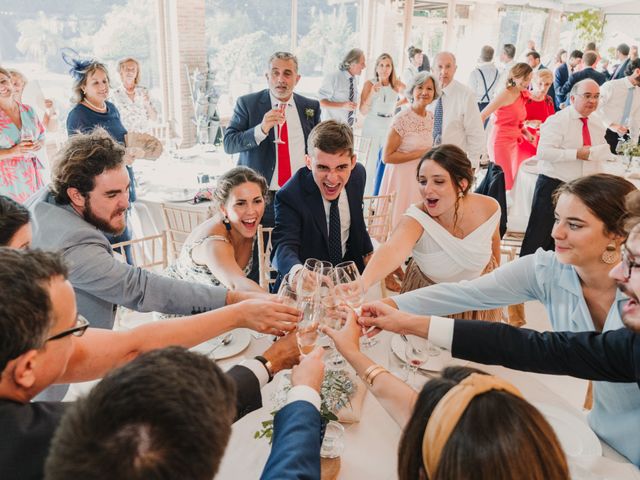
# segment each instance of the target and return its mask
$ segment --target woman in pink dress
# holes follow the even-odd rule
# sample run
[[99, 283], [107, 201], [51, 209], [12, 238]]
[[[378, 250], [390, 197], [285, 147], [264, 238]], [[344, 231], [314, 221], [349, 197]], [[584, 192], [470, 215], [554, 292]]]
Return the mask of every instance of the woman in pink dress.
[[402, 215], [410, 205], [421, 201], [419, 186], [416, 180], [416, 170], [419, 159], [432, 147], [433, 114], [427, 111], [427, 106], [440, 95], [440, 88], [435, 77], [428, 72], [419, 72], [408, 87], [406, 96], [411, 99], [411, 107], [400, 112], [394, 117], [383, 154], [383, 160], [386, 165], [379, 195], [396, 194], [392, 212], [392, 224], [394, 228], [400, 220]]
[[533, 141], [533, 136], [524, 126], [526, 115], [525, 101], [529, 98], [528, 90], [532, 75], [532, 69], [527, 63], [518, 63], [510, 69], [505, 89], [481, 112], [483, 123], [492, 113], [493, 125], [488, 141], [488, 149], [490, 158], [504, 170], [506, 190], [511, 190], [519, 166], [518, 159], [518, 145], [525, 140]]
[[549, 69], [537, 70], [533, 75], [532, 86], [532, 90], [529, 97], [525, 103], [526, 113], [525, 126], [533, 137], [533, 141], [525, 140], [519, 144], [518, 150], [518, 165], [522, 164], [522, 162], [536, 155], [540, 134], [540, 126], [547, 118], [555, 113], [555, 108], [553, 100], [547, 93], [553, 82], [553, 75]]

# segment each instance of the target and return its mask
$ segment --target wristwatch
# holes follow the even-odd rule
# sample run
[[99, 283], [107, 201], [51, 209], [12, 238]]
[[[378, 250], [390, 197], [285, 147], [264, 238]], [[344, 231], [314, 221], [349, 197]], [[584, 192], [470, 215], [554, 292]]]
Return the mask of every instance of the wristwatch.
[[255, 356], [254, 358], [263, 364], [264, 367], [268, 374], [268, 378], [269, 382], [273, 379], [274, 376], [273, 369], [271, 362], [264, 357], [262, 356]]

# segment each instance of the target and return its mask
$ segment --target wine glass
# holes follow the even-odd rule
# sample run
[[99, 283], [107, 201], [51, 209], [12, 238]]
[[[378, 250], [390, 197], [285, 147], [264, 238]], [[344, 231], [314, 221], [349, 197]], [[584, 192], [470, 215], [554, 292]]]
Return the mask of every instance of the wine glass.
[[[278, 144], [285, 144], [285, 142], [281, 140], [280, 135], [280, 124], [278, 123], [275, 127], [274, 137], [275, 137], [273, 143]], [[282, 114], [284, 115], [287, 104], [285, 103], [276, 103], [273, 109], [278, 111]]]
[[423, 338], [413, 335], [407, 335], [405, 343], [405, 355], [407, 363], [412, 374], [408, 381], [409, 385], [416, 386], [416, 380], [417, 370], [429, 359], [429, 341]]
[[320, 279], [321, 272], [325, 272], [324, 268], [330, 268], [332, 264], [314, 258], [310, 258], [305, 261], [303, 268], [296, 274], [296, 290], [300, 301], [305, 300], [309, 300], [316, 297], [319, 293]]
[[[343, 301], [336, 294], [332, 291], [320, 299], [323, 311], [320, 323], [333, 329], [338, 330], [345, 324], [349, 314], [355, 315], [352, 309], [344, 305]], [[343, 368], [345, 364], [345, 359], [337, 350], [334, 341], [327, 335], [330, 353], [327, 358], [326, 365], [330, 370], [338, 370]]]
[[298, 307], [301, 312], [301, 317], [296, 332], [296, 336], [298, 347], [302, 355], [308, 354], [315, 348], [319, 335], [318, 327], [320, 318], [322, 318], [322, 307], [320, 303], [317, 299], [299, 301]]
[[[334, 276], [335, 290], [338, 297], [342, 299], [344, 303], [351, 307], [358, 316], [361, 312], [360, 308], [363, 302], [365, 291], [363, 283], [358, 269], [354, 261], [339, 263], [334, 269]], [[363, 348], [369, 348], [376, 344], [378, 340], [365, 336], [372, 330], [363, 328], [363, 336], [361, 340], [361, 344]]]
[[282, 299], [282, 303], [288, 306], [297, 307], [298, 301], [298, 297], [295, 286], [291, 282], [291, 274], [286, 274], [283, 278], [279, 287], [277, 294], [278, 298]]
[[[35, 136], [33, 132], [29, 129], [22, 128], [20, 134], [20, 142], [28, 142], [33, 144], [35, 140]], [[29, 151], [25, 156], [29, 158], [33, 156], [33, 152]]]

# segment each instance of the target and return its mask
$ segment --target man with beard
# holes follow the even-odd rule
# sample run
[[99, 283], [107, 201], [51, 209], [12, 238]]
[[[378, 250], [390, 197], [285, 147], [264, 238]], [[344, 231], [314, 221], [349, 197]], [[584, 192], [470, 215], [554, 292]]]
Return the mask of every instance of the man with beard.
[[[301, 168], [305, 166], [305, 155], [307, 151], [307, 139], [310, 132], [320, 121], [320, 104], [315, 100], [293, 93], [300, 78], [297, 58], [289, 52], [275, 52], [269, 59], [265, 75], [269, 88], [239, 97], [224, 137], [224, 151], [229, 154], [239, 153], [238, 164], [250, 167], [264, 176], [269, 185], [269, 196], [262, 222], [267, 227], [274, 227], [274, 213], [273, 200], [275, 193]], [[274, 143], [277, 138], [284, 143]]]
[[[124, 160], [124, 149], [102, 129], [96, 129], [90, 134], [76, 135], [70, 138], [60, 155], [53, 170], [51, 185], [30, 199], [27, 205], [31, 212], [33, 224], [33, 247], [60, 251], [69, 266], [69, 279], [75, 290], [79, 313], [88, 319], [93, 327], [110, 329], [113, 325], [117, 306], [121, 305], [136, 311], [156, 311], [168, 314], [186, 315], [208, 311], [249, 298], [252, 294], [228, 291], [224, 288], [171, 279], [116, 260], [105, 234], [120, 234], [126, 226], [126, 211], [129, 205], [128, 193], [130, 186]], [[257, 329], [274, 335], [293, 328], [284, 321], [295, 321], [296, 317], [282, 305], [274, 303], [273, 318]]]

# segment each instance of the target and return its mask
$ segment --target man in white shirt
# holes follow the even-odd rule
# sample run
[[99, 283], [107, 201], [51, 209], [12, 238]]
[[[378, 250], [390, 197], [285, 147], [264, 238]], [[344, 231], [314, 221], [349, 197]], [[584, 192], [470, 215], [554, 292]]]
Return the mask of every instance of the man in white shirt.
[[501, 65], [500, 69], [500, 75], [498, 79], [496, 88], [494, 89], [493, 96], [494, 98], [499, 93], [506, 88], [506, 83], [510, 69], [516, 64], [515, 59], [516, 49], [513, 44], [504, 44], [502, 51], [500, 55], [500, 61]]
[[358, 48], [354, 48], [348, 52], [339, 67], [338, 71], [326, 76], [318, 92], [318, 96], [322, 110], [322, 114], [321, 118], [323, 121], [331, 119], [345, 123], [352, 127], [355, 121], [357, 109], [359, 103], [358, 80], [357, 78], [366, 67], [364, 52]]
[[640, 131], [640, 59], [629, 60], [625, 77], [606, 82], [601, 88], [601, 96], [598, 111], [603, 118], [604, 124], [607, 129], [605, 136], [607, 142], [610, 146], [612, 152], [614, 154], [618, 143], [621, 138], [631, 138], [637, 141]]
[[434, 125], [433, 134], [434, 146], [442, 144], [454, 144], [466, 152], [474, 168], [479, 167], [481, 157], [485, 152], [486, 139], [482, 122], [476, 101], [475, 93], [468, 87], [453, 79], [457, 68], [455, 56], [449, 52], [440, 52], [433, 60], [432, 73], [438, 77], [442, 90], [442, 94], [437, 101], [430, 104], [428, 108], [434, 115]]
[[491, 46], [484, 45], [481, 50], [478, 65], [470, 74], [468, 85], [475, 93], [478, 106], [481, 112], [490, 102], [497, 84], [499, 76], [499, 71], [493, 62], [494, 50]]
[[[276, 52], [270, 57], [265, 75], [268, 82], [268, 89], [242, 96], [237, 99], [233, 114], [224, 136], [224, 151], [229, 154], [239, 153], [238, 164], [248, 166], [263, 175], [269, 185], [269, 198], [261, 224], [270, 227], [274, 226], [273, 201], [274, 193], [300, 168], [304, 166], [307, 138], [314, 126], [320, 122], [320, 106], [318, 101], [294, 93], [294, 89], [300, 78], [297, 59], [293, 54], [286, 52]], [[276, 143], [277, 137], [284, 143]]]
[[555, 246], [551, 233], [554, 222], [554, 210], [552, 198], [553, 193], [562, 183], [573, 180], [581, 176], [596, 173], [601, 169], [598, 163], [610, 159], [611, 154], [604, 138], [605, 130], [601, 117], [596, 112], [600, 95], [600, 86], [593, 80], [587, 79], [575, 84], [570, 94], [571, 106], [549, 117], [541, 126], [537, 157], [540, 161], [539, 168], [540, 173], [536, 183], [531, 212], [520, 254], [522, 256], [534, 253], [540, 247], [546, 250], [553, 250]]

